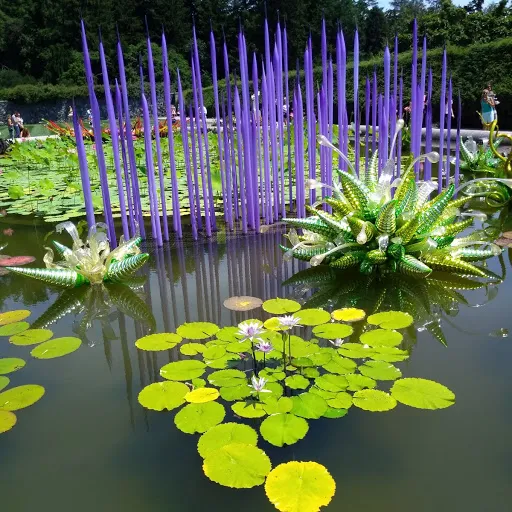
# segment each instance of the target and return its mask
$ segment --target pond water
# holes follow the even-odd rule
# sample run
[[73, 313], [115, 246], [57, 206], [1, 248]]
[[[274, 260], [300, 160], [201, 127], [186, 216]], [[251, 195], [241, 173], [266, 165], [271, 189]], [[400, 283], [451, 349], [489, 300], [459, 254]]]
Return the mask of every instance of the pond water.
[[[261, 487], [240, 491], [216, 485], [204, 476], [196, 447], [198, 438], [175, 429], [172, 413], [148, 411], [137, 403], [138, 392], [147, 384], [160, 380], [159, 367], [182, 356], [176, 350], [154, 353], [137, 351], [134, 342], [153, 328], [154, 332], [173, 332], [182, 322], [202, 320], [230, 326], [260, 313], [235, 313], [223, 308], [223, 300], [234, 295], [249, 295], [266, 299], [278, 296], [308, 299], [314, 291], [282, 283], [309, 264], [283, 261], [279, 245], [283, 234], [276, 231], [264, 235], [218, 236], [213, 241], [185, 241], [160, 249], [149, 246], [150, 264], [142, 270], [139, 286], [133, 294], [113, 293], [111, 308], [86, 289], [75, 295], [12, 274], [0, 277], [0, 312], [15, 309], [31, 309], [31, 320], [46, 324], [62, 304], [77, 306], [50, 326], [56, 336], [80, 335], [84, 341], [80, 349], [67, 357], [40, 362], [28, 356], [31, 347], [17, 347], [0, 338], [0, 357], [21, 357], [27, 359], [27, 367], [10, 375], [12, 385], [39, 383], [47, 389], [44, 399], [21, 413], [16, 428], [0, 437], [0, 491], [2, 510], [16, 512], [35, 510], [43, 512], [164, 511], [194, 512], [203, 510], [256, 511], [274, 510]], [[457, 395], [455, 407], [429, 412], [402, 406], [388, 413], [372, 414], [352, 407], [344, 419], [312, 421], [307, 438], [287, 448], [264, 447], [274, 465], [291, 460], [316, 461], [326, 466], [336, 481], [336, 495], [326, 510], [404, 512], [509, 510], [512, 501], [511, 468], [512, 379], [508, 378], [512, 353], [511, 341], [496, 331], [512, 328], [512, 287], [508, 279], [484, 289], [460, 292], [465, 300], [452, 293], [447, 313], [438, 311], [447, 346], [443, 346], [422, 326], [430, 320], [422, 318], [407, 331], [406, 342], [413, 352], [409, 360], [400, 366], [405, 377], [422, 377], [443, 383]], [[370, 310], [385, 287], [386, 301], [395, 295], [400, 301], [400, 284], [352, 283], [343, 276], [330, 288], [321, 289], [312, 301], [334, 299], [339, 307], [356, 304]], [[30, 254], [43, 259], [46, 231], [38, 227], [12, 226], [7, 254]], [[490, 260], [489, 268], [498, 274], [510, 274], [510, 255]], [[412, 283], [412, 291], [421, 301], [422, 285]], [[83, 306], [93, 317], [83, 321]]]

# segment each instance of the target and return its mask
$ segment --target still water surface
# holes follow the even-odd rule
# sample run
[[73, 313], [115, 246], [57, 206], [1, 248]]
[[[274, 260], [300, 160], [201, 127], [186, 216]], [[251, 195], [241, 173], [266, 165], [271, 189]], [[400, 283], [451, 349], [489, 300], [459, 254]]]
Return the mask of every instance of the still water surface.
[[[157, 332], [172, 331], [184, 321], [206, 320], [229, 326], [259, 313], [233, 313], [221, 306], [224, 299], [237, 294], [269, 298], [302, 294], [306, 299], [312, 292], [281, 284], [308, 264], [284, 262], [278, 244], [283, 240], [280, 232], [257, 236], [219, 237], [214, 241], [186, 242], [159, 250], [149, 247], [152, 257], [135, 294], [119, 293], [110, 309], [100, 297], [83, 291], [85, 295], [60, 298], [78, 308], [51, 325], [56, 337], [80, 334], [85, 342], [78, 351], [66, 357], [44, 361], [29, 358], [30, 347], [11, 346], [4, 337], [0, 341], [0, 357], [21, 357], [27, 359], [27, 367], [10, 375], [12, 386], [36, 382], [47, 389], [42, 401], [19, 413], [16, 428], [0, 437], [0, 510], [11, 512], [132, 512], [273, 511], [261, 487], [248, 490], [229, 490], [210, 481], [203, 475], [196, 437], [182, 433], [173, 425], [173, 413], [159, 413], [143, 409], [137, 402], [137, 394], [146, 385], [159, 379], [159, 367], [180, 357], [176, 350], [156, 355], [136, 351], [134, 340], [150, 331], [153, 315]], [[344, 419], [311, 421], [307, 438], [291, 447], [279, 449], [262, 442], [274, 465], [291, 460], [313, 460], [327, 466], [337, 483], [336, 495], [326, 511], [453, 512], [507, 511], [512, 507], [512, 443], [510, 433], [512, 421], [512, 381], [509, 377], [512, 348], [510, 338], [489, 335], [501, 328], [512, 330], [512, 285], [507, 280], [489, 290], [463, 291], [468, 303], [454, 304], [450, 315], [442, 314], [441, 326], [449, 344], [446, 348], [421, 328], [405, 337], [413, 347], [410, 360], [398, 364], [405, 377], [423, 377], [441, 382], [456, 393], [456, 405], [445, 410], [425, 411], [401, 406], [387, 413], [370, 413], [352, 408]], [[32, 310], [31, 320], [48, 320], [62, 291], [14, 275], [0, 277], [0, 311], [24, 308]], [[45, 230], [15, 227], [5, 253], [31, 254], [42, 260]], [[488, 266], [492, 271], [511, 274], [509, 255], [505, 252], [501, 261], [495, 257]], [[371, 284], [362, 300], [371, 304], [377, 291]], [[94, 314], [89, 328], [83, 317], [82, 306]], [[137, 296], [143, 297], [148, 309], [143, 308]], [[346, 299], [340, 299], [339, 306], [349, 305]], [[492, 298], [484, 307], [471, 307], [485, 302]]]

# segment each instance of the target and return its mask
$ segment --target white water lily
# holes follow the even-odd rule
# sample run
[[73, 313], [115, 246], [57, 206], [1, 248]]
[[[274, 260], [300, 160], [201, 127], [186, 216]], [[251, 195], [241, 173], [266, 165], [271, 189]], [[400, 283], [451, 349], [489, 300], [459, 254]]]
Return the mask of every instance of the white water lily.
[[284, 316], [279, 318], [280, 326], [287, 329], [290, 329], [294, 327], [300, 326], [300, 320], [299, 318], [292, 315], [287, 315], [289, 316]]
[[249, 339], [252, 343], [255, 339], [259, 341], [264, 341], [259, 338], [265, 331], [261, 323], [256, 322], [243, 322], [238, 325], [239, 330], [237, 334], [243, 337], [239, 342], [243, 342]]
[[338, 338], [334, 340], [329, 340], [332, 345], [337, 348], [341, 347], [344, 341], [342, 338]]
[[259, 378], [254, 375], [253, 374], [251, 381], [252, 382], [248, 385], [254, 390], [250, 392], [253, 393], [258, 393], [262, 392], [271, 393], [272, 391], [264, 388], [268, 380], [262, 377]]

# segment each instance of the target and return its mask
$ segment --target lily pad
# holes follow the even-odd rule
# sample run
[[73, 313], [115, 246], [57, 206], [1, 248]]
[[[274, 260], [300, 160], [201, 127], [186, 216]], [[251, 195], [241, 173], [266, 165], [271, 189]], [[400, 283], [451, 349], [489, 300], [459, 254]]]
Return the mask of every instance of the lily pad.
[[0, 314], [0, 326], [10, 324], [21, 321], [31, 315], [30, 311], [26, 310], [16, 310], [14, 311], [8, 311]]
[[236, 401], [241, 400], [250, 396], [253, 390], [247, 383], [243, 382], [243, 383], [237, 386], [227, 387], [222, 387], [219, 389], [220, 395], [224, 400], [229, 401]]
[[201, 457], [205, 458], [213, 452], [229, 444], [238, 443], [255, 446], [257, 445], [258, 435], [256, 431], [251, 427], [247, 425], [232, 422], [216, 425], [200, 436], [198, 443], [198, 451]]
[[186, 343], [180, 346], [180, 352], [184, 355], [190, 356], [194, 356], [200, 354], [201, 354], [205, 351], [207, 347], [204, 344], [200, 343]]
[[306, 462], [292, 461], [280, 465], [270, 472], [265, 483], [265, 491], [271, 503], [279, 510], [283, 512], [318, 512], [322, 506], [326, 506], [330, 503], [335, 493], [336, 485], [334, 480], [325, 467], [315, 462]]
[[286, 413], [291, 411], [293, 407], [293, 401], [288, 397], [282, 397], [278, 399], [271, 397], [264, 401], [263, 407], [267, 414], [270, 415], [280, 413]]
[[254, 403], [250, 402], [235, 402], [231, 407], [234, 413], [240, 417], [249, 418], [257, 418], [265, 416], [267, 414], [265, 410], [264, 405], [258, 402]]
[[371, 357], [375, 350], [371, 347], [365, 347], [364, 345], [357, 343], [344, 343], [338, 350], [339, 354], [349, 358], [356, 359], [361, 359]]
[[382, 391], [373, 389], [364, 389], [353, 394], [353, 404], [361, 409], [373, 412], [381, 412], [390, 410], [396, 407], [397, 401], [390, 395]]
[[204, 362], [195, 360], [183, 360], [169, 363], [163, 366], [160, 371], [161, 376], [166, 379], [176, 381], [187, 381], [201, 376], [205, 372], [206, 366]]
[[377, 325], [384, 329], [399, 329], [407, 327], [413, 324], [413, 317], [409, 314], [404, 312], [396, 311], [389, 311], [387, 312], [382, 312], [371, 315], [367, 318], [368, 323], [373, 325]]
[[335, 397], [326, 400], [328, 405], [333, 408], [338, 409], [347, 409], [351, 407], [352, 403], [352, 395], [346, 392], [338, 392]]
[[331, 319], [329, 312], [321, 309], [313, 308], [315, 309], [305, 309], [297, 312], [295, 316], [300, 319], [300, 324], [307, 326], [317, 326], [329, 322]]
[[313, 328], [313, 334], [321, 338], [333, 340], [339, 338], [344, 338], [351, 335], [353, 332], [353, 328], [350, 326], [345, 324], [331, 323], [325, 323], [327, 324], [317, 326]]
[[262, 305], [262, 308], [267, 312], [273, 314], [281, 315], [295, 312], [301, 309], [301, 305], [297, 302], [289, 299], [276, 298], [265, 301]]
[[185, 396], [185, 401], [192, 403], [204, 403], [216, 400], [219, 396], [219, 391], [214, 388], [202, 387], [188, 392]]
[[37, 359], [51, 359], [61, 357], [69, 354], [75, 351], [80, 347], [82, 343], [80, 339], [75, 337], [63, 337], [61, 338], [57, 338], [40, 344], [33, 349], [32, 348], [31, 355]]
[[214, 401], [203, 403], [190, 403], [180, 410], [176, 415], [174, 421], [178, 429], [186, 433], [192, 434], [198, 432], [203, 433], [222, 422], [225, 416], [225, 408], [219, 403]]
[[37, 344], [47, 341], [53, 336], [53, 331], [46, 329], [29, 329], [17, 334], [10, 337], [9, 342], [15, 345], [20, 346], [25, 346]]
[[26, 363], [24, 360], [17, 358], [0, 358], [0, 375], [8, 374], [16, 371], [24, 367]]
[[209, 346], [203, 353], [203, 357], [204, 359], [206, 364], [207, 364], [211, 361], [222, 358], [222, 357], [226, 355], [226, 351], [223, 347], [219, 346]]
[[7, 387], [10, 382], [10, 380], [8, 377], [4, 376], [0, 376], [0, 391]]
[[19, 410], [31, 406], [44, 396], [45, 390], [43, 386], [32, 384], [28, 385], [23, 385], [9, 389], [0, 393], [0, 410], [13, 411]]
[[177, 334], [183, 338], [188, 339], [204, 339], [209, 338], [216, 334], [220, 330], [217, 325], [209, 322], [193, 322], [189, 323], [185, 323], [177, 328]]
[[377, 360], [389, 362], [394, 362], [403, 361], [409, 358], [409, 352], [393, 347], [382, 346], [373, 347], [374, 352], [368, 357]]
[[332, 318], [337, 321], [356, 322], [362, 320], [367, 316], [364, 310], [355, 308], [344, 308], [336, 310], [331, 313]]
[[331, 419], [335, 419], [343, 417], [348, 413], [348, 409], [339, 409], [330, 407], [329, 406], [327, 410], [324, 414], [323, 417]]
[[239, 341], [244, 337], [238, 333], [240, 328], [233, 326], [228, 326], [220, 329], [216, 334], [217, 339], [224, 341], [233, 342]]
[[174, 382], [166, 381], [151, 384], [142, 389], [138, 397], [139, 403], [145, 408], [158, 411], [166, 410], [170, 411], [182, 405], [185, 401], [185, 396], [189, 391], [189, 387], [181, 382]]
[[397, 331], [384, 329], [376, 329], [363, 333], [360, 337], [361, 343], [366, 344], [372, 346], [387, 346], [394, 347], [400, 345], [403, 339], [403, 335]]
[[357, 365], [352, 359], [340, 356], [338, 353], [334, 353], [333, 357], [328, 363], [323, 365], [324, 369], [331, 373], [342, 375], [353, 373], [357, 367]]
[[22, 322], [17, 322], [1, 326], [0, 329], [0, 336], [11, 336], [20, 333], [29, 329], [30, 325], [28, 322]]
[[245, 373], [240, 370], [234, 369], [228, 369], [212, 372], [207, 378], [210, 383], [218, 387], [232, 387], [241, 385], [243, 383], [247, 382], [247, 378]]
[[223, 446], [219, 449], [212, 452], [204, 459], [203, 470], [206, 476], [211, 480], [221, 485], [234, 488], [249, 488], [263, 484], [271, 469], [271, 462], [267, 455], [260, 449], [250, 444], [240, 443], [232, 443]]
[[433, 410], [446, 408], [452, 406], [455, 402], [455, 396], [453, 392], [443, 385], [437, 382], [425, 379], [417, 378], [406, 378], [395, 381], [391, 389], [391, 394], [395, 399], [404, 404], [416, 408]]
[[234, 296], [225, 300], [223, 304], [225, 308], [235, 311], [249, 311], [261, 307], [264, 302], [260, 299], [255, 297], [247, 296]]
[[359, 366], [359, 371], [364, 375], [373, 379], [380, 380], [395, 380], [401, 377], [402, 375], [401, 371], [395, 366], [387, 362], [383, 361], [377, 361], [369, 360], [363, 365]]
[[318, 419], [324, 414], [328, 406], [326, 401], [321, 397], [311, 393], [307, 392], [296, 396], [291, 397], [293, 402], [293, 407], [291, 412], [296, 415], [308, 419]]
[[374, 388], [376, 385], [376, 381], [369, 377], [363, 375], [357, 374], [349, 374], [345, 376], [349, 384], [347, 389], [350, 391], [358, 391], [365, 388]]
[[135, 342], [136, 347], [142, 350], [149, 351], [159, 351], [168, 350], [173, 348], [182, 341], [182, 337], [174, 333], [159, 333], [145, 336], [141, 338]]
[[8, 431], [14, 427], [17, 422], [17, 417], [13, 412], [5, 410], [0, 410], [0, 434], [4, 433]]
[[262, 423], [260, 427], [260, 432], [262, 436], [266, 441], [275, 446], [281, 447], [285, 445], [291, 445], [304, 438], [309, 429], [308, 422], [304, 419], [293, 414], [287, 413], [278, 413], [267, 417]]
[[225, 355], [216, 359], [210, 359], [205, 361], [209, 368], [219, 369], [223, 369], [228, 367], [228, 366], [236, 364], [236, 362], [240, 360], [240, 356], [238, 354], [230, 353], [226, 353]]
[[345, 390], [348, 386], [348, 381], [345, 375], [341, 375], [325, 374], [315, 379], [315, 385], [322, 390], [334, 392], [339, 392]]
[[285, 383], [289, 388], [294, 389], [305, 389], [309, 386], [310, 382], [308, 379], [299, 374], [291, 376], [290, 376], [285, 379]]

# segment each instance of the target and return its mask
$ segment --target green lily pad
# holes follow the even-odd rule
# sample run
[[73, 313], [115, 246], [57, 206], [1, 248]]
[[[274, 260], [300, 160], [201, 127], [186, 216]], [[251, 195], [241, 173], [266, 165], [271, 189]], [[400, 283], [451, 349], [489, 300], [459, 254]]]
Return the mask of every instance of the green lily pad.
[[24, 346], [38, 344], [49, 340], [53, 335], [53, 331], [46, 329], [29, 329], [17, 334], [10, 337], [9, 342], [15, 345], [20, 346]]
[[228, 326], [220, 329], [216, 334], [217, 339], [224, 341], [231, 342], [237, 342], [239, 341], [244, 337], [238, 333], [239, 331], [238, 327], [232, 326]]
[[251, 426], [231, 422], [216, 425], [200, 436], [198, 443], [198, 451], [201, 457], [205, 458], [213, 452], [229, 444], [238, 443], [255, 446], [257, 445], [258, 435], [256, 431]]
[[226, 355], [226, 351], [223, 347], [219, 346], [209, 346], [203, 353], [203, 357], [205, 361], [206, 365], [210, 361], [216, 360], [221, 358]]
[[189, 392], [185, 396], [185, 401], [192, 403], [204, 403], [216, 400], [220, 395], [219, 391], [216, 388], [202, 387], [201, 388], [195, 389]]
[[198, 432], [203, 433], [222, 422], [225, 416], [225, 409], [220, 403], [213, 401], [203, 403], [191, 403], [182, 408], [176, 415], [174, 422], [178, 429], [186, 433], [192, 434]]
[[249, 418], [258, 418], [266, 415], [267, 414], [264, 408], [264, 404], [260, 403], [244, 402], [235, 402], [231, 407], [234, 413], [240, 417]]
[[327, 348], [321, 347], [323, 348], [317, 348], [317, 351], [313, 353], [308, 355], [308, 358], [312, 361], [314, 365], [320, 366], [324, 366], [332, 360], [333, 356], [338, 354], [331, 348]]
[[292, 365], [298, 368], [303, 368], [310, 367], [314, 366], [312, 360], [306, 357], [300, 357], [296, 358], [292, 358]]
[[182, 341], [182, 337], [174, 333], [159, 333], [145, 336], [141, 338], [135, 342], [136, 347], [142, 350], [149, 351], [159, 351], [168, 350], [173, 348]]
[[265, 301], [262, 305], [263, 310], [269, 313], [274, 314], [281, 315], [295, 312], [301, 309], [301, 305], [297, 302], [292, 300], [279, 298], [276, 298]]
[[338, 409], [347, 409], [351, 407], [352, 403], [352, 395], [346, 392], [338, 392], [335, 397], [326, 400], [328, 405], [333, 408]]
[[271, 469], [271, 462], [267, 455], [260, 449], [250, 444], [238, 443], [233, 443], [225, 445], [219, 449], [212, 452], [204, 459], [203, 470], [206, 476], [211, 480], [221, 485], [234, 488], [250, 488], [264, 483], [266, 477]]
[[413, 324], [413, 317], [409, 314], [404, 312], [396, 311], [389, 311], [387, 312], [382, 312], [371, 315], [367, 318], [368, 323], [373, 325], [377, 325], [384, 329], [399, 329], [407, 327]]
[[315, 379], [315, 385], [320, 389], [327, 391], [335, 392], [339, 392], [345, 390], [348, 386], [348, 381], [345, 375], [341, 375], [325, 374]]
[[306, 392], [292, 397], [293, 404], [292, 413], [298, 416], [308, 419], [318, 419], [324, 414], [328, 406], [326, 401], [321, 397], [312, 393]]
[[280, 447], [293, 444], [304, 438], [309, 429], [308, 422], [304, 419], [293, 414], [287, 413], [277, 413], [266, 418], [262, 423], [260, 427], [260, 432], [263, 438], [272, 445]]
[[26, 363], [24, 360], [17, 358], [0, 358], [0, 375], [8, 374], [16, 371], [24, 367]]
[[12, 336], [27, 330], [31, 325], [27, 322], [17, 322], [5, 325], [0, 327], [0, 336]]
[[191, 379], [191, 382], [194, 389], [197, 388], [205, 387], [206, 383], [206, 382], [204, 379], [200, 378], [194, 378], [196, 379]]
[[263, 407], [267, 414], [270, 415], [279, 413], [283, 413], [290, 412], [293, 407], [293, 401], [288, 397], [282, 397], [278, 399], [274, 397], [270, 397], [263, 403]]
[[4, 376], [0, 376], [0, 391], [7, 387], [10, 382], [10, 380], [8, 377]]
[[247, 378], [245, 373], [240, 370], [234, 369], [228, 369], [212, 372], [207, 378], [210, 383], [218, 387], [235, 387], [247, 382]]
[[160, 371], [161, 376], [166, 379], [176, 381], [187, 381], [201, 376], [205, 372], [206, 366], [202, 361], [192, 360], [183, 360], [169, 363], [163, 366]]
[[315, 336], [326, 339], [332, 340], [349, 336], [353, 333], [353, 329], [350, 325], [335, 323], [325, 323], [327, 324], [315, 326], [312, 331]]
[[247, 340], [243, 342], [238, 341], [232, 342], [225, 346], [225, 350], [228, 352], [239, 354], [240, 353], [248, 352], [252, 349], [252, 344], [250, 340]]
[[349, 374], [345, 376], [349, 384], [347, 389], [350, 391], [358, 391], [365, 388], [374, 388], [376, 385], [376, 381], [369, 377], [363, 375], [357, 374]]
[[397, 331], [384, 329], [376, 329], [363, 333], [360, 337], [361, 343], [366, 344], [372, 346], [385, 346], [394, 347], [399, 346], [403, 339], [403, 335]]
[[243, 382], [243, 383], [237, 386], [227, 387], [222, 387], [219, 389], [220, 395], [224, 400], [229, 401], [236, 401], [241, 400], [250, 396], [253, 390], [247, 383]]
[[374, 348], [370, 347], [365, 347], [364, 345], [357, 343], [344, 343], [338, 350], [339, 354], [343, 356], [348, 357], [354, 359], [359, 359], [371, 357], [374, 352]]
[[390, 410], [396, 407], [397, 401], [390, 395], [382, 391], [373, 389], [364, 389], [353, 394], [353, 404], [361, 409], [373, 412], [381, 412]]
[[380, 346], [376, 346], [378, 347], [373, 347], [374, 353], [369, 356], [371, 359], [389, 362], [394, 362], [403, 361], [409, 358], [409, 352], [394, 347]]
[[369, 360], [363, 365], [359, 366], [359, 371], [364, 375], [373, 379], [380, 380], [395, 380], [401, 377], [402, 375], [401, 371], [393, 365], [387, 362], [383, 361], [377, 361]]
[[452, 406], [455, 402], [455, 396], [453, 392], [442, 384], [434, 381], [418, 378], [405, 378], [396, 381], [391, 388], [391, 394], [395, 399], [404, 404], [416, 408], [433, 410], [446, 408]]
[[303, 373], [304, 376], [311, 379], [314, 379], [320, 376], [320, 373], [317, 368], [313, 368], [307, 367], [309, 368], [304, 368]]
[[207, 347], [204, 344], [200, 343], [186, 343], [180, 346], [180, 352], [184, 355], [190, 356], [194, 356], [200, 354], [201, 354], [205, 351]]
[[299, 374], [291, 376], [290, 376], [285, 379], [285, 383], [289, 388], [294, 389], [301, 389], [301, 390], [305, 389], [309, 386], [310, 382], [308, 379]]
[[75, 337], [63, 337], [61, 338], [57, 338], [40, 344], [33, 349], [32, 348], [31, 355], [37, 359], [51, 359], [61, 357], [69, 354], [75, 351], [80, 347], [82, 343], [80, 339]]
[[357, 367], [357, 364], [351, 359], [343, 357], [336, 353], [334, 353], [333, 357], [328, 363], [323, 365], [324, 369], [331, 373], [342, 375], [353, 373]]
[[158, 411], [166, 410], [170, 411], [182, 405], [185, 401], [185, 396], [190, 390], [188, 386], [180, 382], [165, 381], [151, 384], [142, 389], [138, 396], [139, 403], [145, 408]]
[[31, 406], [44, 396], [45, 390], [43, 386], [32, 384], [28, 385], [23, 385], [9, 389], [0, 393], [0, 410], [13, 411], [19, 410]]
[[315, 308], [313, 309], [305, 309], [297, 312], [295, 316], [300, 319], [300, 324], [307, 326], [318, 326], [330, 322], [331, 318], [330, 313], [324, 310]]
[[10, 324], [21, 321], [31, 315], [30, 311], [26, 310], [17, 310], [13, 311], [8, 311], [0, 314], [0, 327], [5, 325]]
[[230, 353], [226, 353], [225, 355], [219, 358], [206, 360], [205, 362], [209, 368], [222, 369], [226, 368], [231, 365], [235, 365], [238, 360], [239, 362], [240, 358], [239, 354]]
[[14, 427], [17, 422], [17, 417], [13, 412], [5, 410], [0, 410], [0, 434], [4, 433], [8, 431]]
[[216, 334], [220, 330], [217, 325], [209, 322], [193, 322], [191, 323], [185, 323], [177, 328], [177, 334], [183, 338], [188, 339], [192, 339], [196, 340], [209, 338]]
[[348, 413], [348, 409], [339, 409], [330, 407], [329, 406], [327, 410], [324, 414], [323, 417], [333, 419], [335, 419], [343, 417]]
[[333, 319], [339, 321], [352, 322], [356, 322], [361, 320], [365, 318], [366, 314], [364, 310], [355, 308], [342, 308], [344, 309], [339, 309], [332, 312], [331, 315]]

